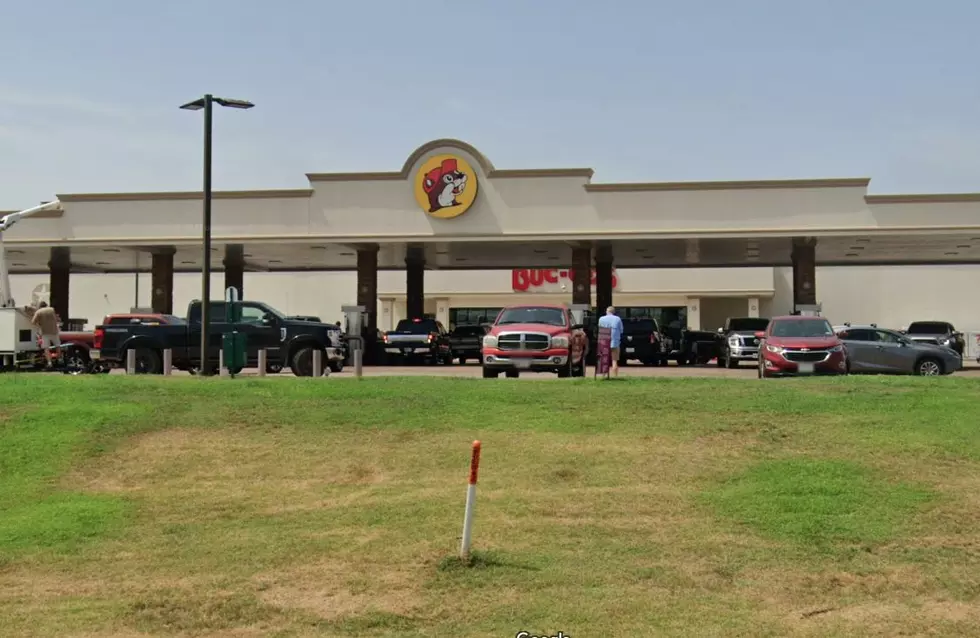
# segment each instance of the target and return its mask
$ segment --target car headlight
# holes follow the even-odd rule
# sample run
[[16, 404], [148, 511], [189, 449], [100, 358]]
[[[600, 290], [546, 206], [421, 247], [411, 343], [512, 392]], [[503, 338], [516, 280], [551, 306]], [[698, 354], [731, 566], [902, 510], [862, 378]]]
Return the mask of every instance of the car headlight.
[[553, 336], [551, 339], [551, 348], [569, 348], [569, 336]]
[[783, 352], [783, 348], [777, 346], [767, 345], [766, 346], [767, 351], [778, 354]]
[[483, 347], [491, 348], [495, 348], [498, 344], [498, 340], [496, 336], [489, 335], [484, 336], [482, 341]]
[[843, 351], [843, 347], [842, 345], [839, 345], [829, 348], [829, 352], [830, 352], [834, 353]]
[[728, 340], [728, 344], [733, 347], [737, 347], [741, 345], [741, 339], [736, 335], [732, 335], [734, 336], [730, 336]]

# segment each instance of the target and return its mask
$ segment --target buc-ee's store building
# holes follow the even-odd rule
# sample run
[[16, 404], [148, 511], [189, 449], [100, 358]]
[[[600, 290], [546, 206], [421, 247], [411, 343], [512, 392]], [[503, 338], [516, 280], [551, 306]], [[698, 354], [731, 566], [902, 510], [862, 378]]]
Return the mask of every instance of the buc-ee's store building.
[[[439, 139], [415, 150], [397, 172], [308, 174], [308, 189], [215, 192], [213, 208], [212, 290], [236, 286], [245, 298], [265, 301], [288, 314], [317, 315], [327, 321], [341, 320], [341, 305], [364, 305], [373, 328], [389, 329], [400, 319], [426, 313], [449, 325], [487, 321], [502, 306], [526, 302], [585, 303], [598, 308], [612, 303], [630, 316], [653, 315], [665, 321], [678, 320], [692, 328], [714, 330], [729, 316], [770, 316], [817, 305], [834, 322], [854, 321], [901, 327], [915, 320], [948, 320], [964, 331], [980, 329], [980, 194], [868, 195], [868, 178], [666, 183], [597, 183], [588, 168], [499, 169], [468, 143]], [[14, 295], [19, 305], [47, 297], [61, 315], [97, 323], [103, 315], [141, 307], [181, 314], [186, 303], [200, 296], [201, 242], [201, 192], [61, 194], [62, 208], [18, 224], [5, 234]]]

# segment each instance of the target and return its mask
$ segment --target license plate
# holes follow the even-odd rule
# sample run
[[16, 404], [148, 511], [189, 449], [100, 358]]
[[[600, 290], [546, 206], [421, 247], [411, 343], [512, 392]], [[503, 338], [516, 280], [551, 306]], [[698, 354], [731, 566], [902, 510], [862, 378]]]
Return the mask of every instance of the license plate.
[[798, 372], [801, 374], [812, 374], [814, 371], [814, 363], [798, 363]]
[[626, 353], [633, 353], [635, 352], [635, 348], [627, 347], [626, 349]]
[[91, 360], [99, 360], [101, 356], [101, 354], [99, 350], [90, 350], [89, 352], [89, 356]]
[[515, 367], [519, 369], [528, 369], [531, 365], [531, 360], [517, 359], [514, 362]]
[[409, 347], [405, 347], [401, 349], [403, 353], [409, 353], [413, 352], [413, 348]]

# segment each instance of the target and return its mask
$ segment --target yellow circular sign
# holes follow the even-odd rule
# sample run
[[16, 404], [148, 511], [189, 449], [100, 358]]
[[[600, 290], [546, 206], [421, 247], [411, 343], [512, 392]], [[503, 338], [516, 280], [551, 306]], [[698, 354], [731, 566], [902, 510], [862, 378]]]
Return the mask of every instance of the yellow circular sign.
[[476, 198], [478, 185], [476, 171], [463, 159], [454, 155], [439, 155], [430, 158], [421, 165], [415, 175], [414, 191], [417, 202], [427, 214], [433, 217], [445, 219], [454, 218], [466, 212], [472, 205]]

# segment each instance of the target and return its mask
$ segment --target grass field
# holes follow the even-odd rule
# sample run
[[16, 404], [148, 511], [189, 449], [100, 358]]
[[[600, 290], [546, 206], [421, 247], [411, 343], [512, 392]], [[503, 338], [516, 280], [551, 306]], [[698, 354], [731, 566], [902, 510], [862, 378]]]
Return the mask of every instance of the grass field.
[[[513, 636], [522, 629], [536, 635], [597, 636], [813, 636], [980, 635], [980, 382], [961, 378], [852, 378], [773, 381], [690, 379], [528, 382], [425, 378], [324, 379], [169, 379], [27, 375], [0, 377], [0, 635], [9, 636]], [[471, 567], [456, 560], [472, 440], [484, 442]]]

